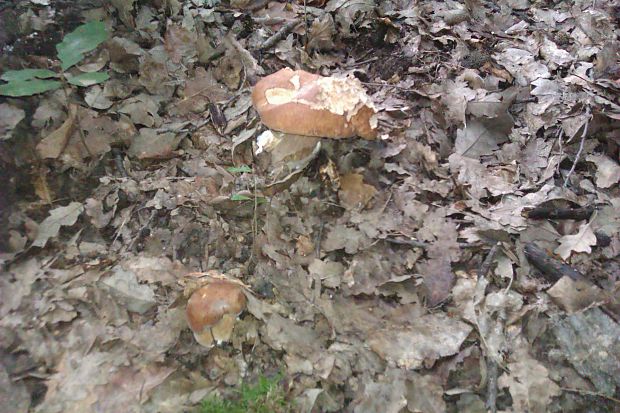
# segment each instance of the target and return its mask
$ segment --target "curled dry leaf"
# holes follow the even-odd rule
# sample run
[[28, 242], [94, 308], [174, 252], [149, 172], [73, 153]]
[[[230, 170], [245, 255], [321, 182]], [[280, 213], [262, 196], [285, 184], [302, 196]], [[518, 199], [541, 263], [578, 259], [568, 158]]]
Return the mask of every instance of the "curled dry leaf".
[[39, 155], [43, 158], [58, 158], [65, 148], [73, 132], [76, 121], [78, 106], [72, 103], [69, 107], [69, 112], [67, 118], [61, 126], [42, 140], [39, 143], [36, 148]]

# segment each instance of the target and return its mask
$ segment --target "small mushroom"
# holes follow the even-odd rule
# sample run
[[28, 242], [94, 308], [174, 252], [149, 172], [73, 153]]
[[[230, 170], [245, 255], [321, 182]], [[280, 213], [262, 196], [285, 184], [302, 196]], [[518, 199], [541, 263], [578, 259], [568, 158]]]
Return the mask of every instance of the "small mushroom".
[[218, 343], [229, 340], [233, 330], [235, 322], [239, 314], [245, 309], [247, 300], [242, 288], [239, 284], [225, 280], [214, 280], [197, 290], [191, 295], [186, 308], [186, 315], [188, 323], [198, 343], [206, 347], [212, 347], [214, 342]]
[[270, 129], [288, 134], [329, 138], [347, 138], [358, 136], [367, 139], [375, 139], [377, 135], [377, 123], [376, 110], [360, 81], [353, 77], [325, 77], [304, 71], [285, 68], [259, 80], [253, 88], [252, 97], [253, 103], [263, 123]]

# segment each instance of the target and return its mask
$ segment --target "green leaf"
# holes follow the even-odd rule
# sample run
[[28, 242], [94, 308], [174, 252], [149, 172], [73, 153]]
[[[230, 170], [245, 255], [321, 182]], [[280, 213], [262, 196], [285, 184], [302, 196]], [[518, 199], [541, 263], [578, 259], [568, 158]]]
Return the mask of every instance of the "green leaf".
[[74, 85], [85, 87], [104, 82], [110, 78], [109, 74], [104, 72], [93, 72], [91, 73], [83, 73], [79, 75], [68, 78], [68, 82]]
[[48, 91], [57, 89], [61, 87], [61, 83], [57, 81], [34, 79], [36, 80], [23, 80], [13, 81], [6, 84], [0, 85], [0, 95], [11, 96], [13, 97], [28, 96]]
[[228, 172], [233, 173], [248, 173], [252, 172], [252, 170], [249, 166], [245, 165], [242, 165], [238, 167], [228, 167], [227, 170]]
[[245, 195], [237, 194], [233, 194], [230, 199], [233, 201], [246, 201], [251, 200], [251, 198]]
[[3, 73], [0, 79], [8, 82], [15, 81], [19, 81], [30, 80], [36, 78], [44, 79], [58, 76], [55, 72], [47, 69], [24, 69], [22, 70], [11, 70]]
[[92, 21], [78, 27], [72, 32], [66, 35], [61, 43], [56, 45], [58, 56], [61, 61], [61, 67], [64, 72], [84, 58], [84, 54], [93, 50], [108, 38], [108, 34], [103, 23], [98, 21]]

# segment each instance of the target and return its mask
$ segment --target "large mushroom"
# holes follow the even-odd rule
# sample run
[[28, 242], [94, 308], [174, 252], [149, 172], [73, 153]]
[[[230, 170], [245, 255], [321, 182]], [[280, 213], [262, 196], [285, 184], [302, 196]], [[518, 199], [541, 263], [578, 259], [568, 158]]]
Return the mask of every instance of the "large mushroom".
[[347, 138], [358, 136], [367, 139], [375, 139], [377, 135], [377, 125], [376, 110], [359, 80], [353, 77], [325, 77], [304, 71], [285, 68], [261, 79], [254, 87], [252, 94], [253, 103], [263, 123], [269, 128], [283, 133], [324, 138]]
[[259, 155], [258, 164], [270, 170], [269, 175], [271, 182], [262, 188], [263, 195], [272, 195], [288, 187], [300, 177], [303, 171], [318, 154], [321, 148], [321, 138], [349, 138], [357, 136], [371, 140], [377, 137], [377, 111], [359, 80], [353, 77], [325, 77], [304, 71], [284, 68], [259, 80], [251, 91], [253, 104], [263, 123], [268, 129], [257, 138], [257, 146], [255, 154]]
[[229, 340], [233, 330], [235, 322], [239, 314], [245, 309], [247, 301], [242, 285], [223, 279], [214, 279], [204, 286], [198, 289], [191, 295], [186, 308], [187, 321], [198, 343], [206, 347], [212, 347], [214, 342], [218, 343]]

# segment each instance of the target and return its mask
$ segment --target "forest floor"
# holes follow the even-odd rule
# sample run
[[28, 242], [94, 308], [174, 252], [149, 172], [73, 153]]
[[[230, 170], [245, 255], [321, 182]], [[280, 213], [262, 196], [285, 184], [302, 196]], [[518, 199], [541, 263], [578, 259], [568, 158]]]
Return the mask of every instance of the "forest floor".
[[[270, 408], [285, 412], [620, 412], [620, 42], [620, 7], [612, 1], [502, 0], [498, 1], [328, 0], [289, 1], [229, 0], [87, 1], [25, 0], [0, 3], [0, 89], [5, 96], [12, 85], [7, 73], [27, 68], [64, 71], [62, 84], [36, 81], [54, 91], [0, 97], [0, 375], [0, 411], [49, 413], [128, 412], [208, 412], [204, 399], [238, 400], [240, 388], [274, 378], [285, 403]], [[285, 154], [265, 151], [255, 139], [266, 129], [251, 102], [252, 87], [259, 79], [285, 67], [358, 80], [378, 110], [378, 138], [321, 139], [311, 148], [289, 142]], [[188, 326], [185, 307], [190, 293], [214, 274], [243, 283], [248, 302], [229, 339], [209, 349], [197, 343]], [[87, 21], [102, 21], [106, 35], [94, 50], [78, 54], [88, 35], [66, 36]], [[61, 43], [72, 38], [78, 62], [66, 69]], [[65, 80], [82, 73], [93, 81], [78, 85]]]

